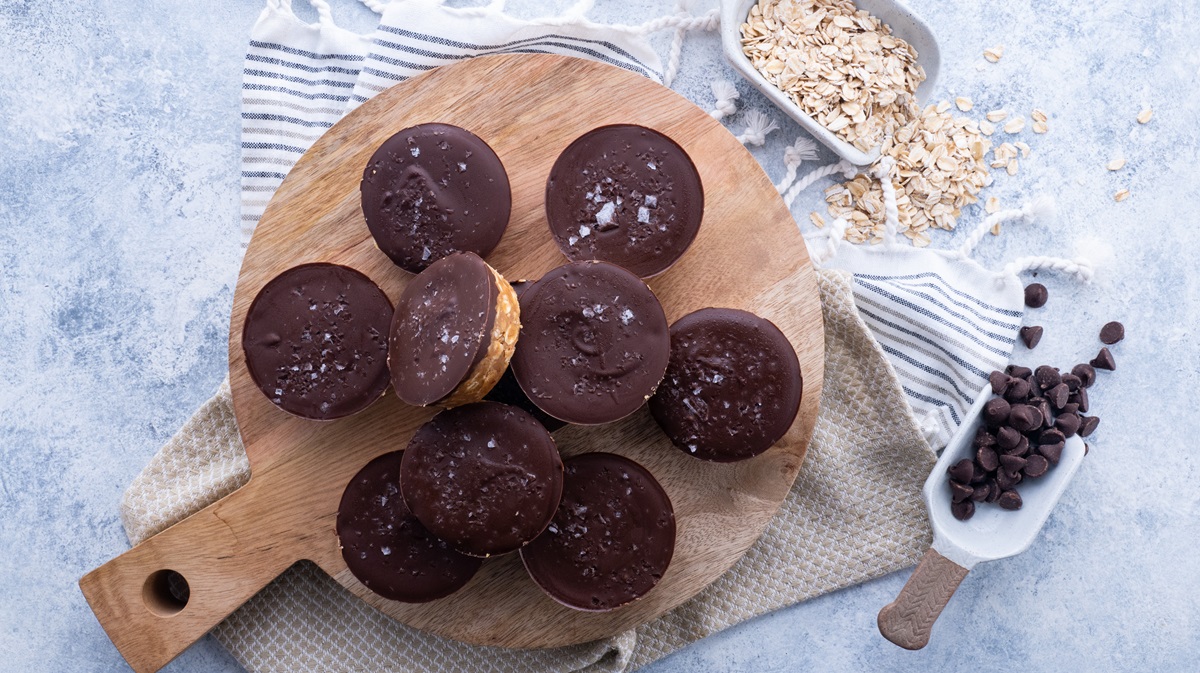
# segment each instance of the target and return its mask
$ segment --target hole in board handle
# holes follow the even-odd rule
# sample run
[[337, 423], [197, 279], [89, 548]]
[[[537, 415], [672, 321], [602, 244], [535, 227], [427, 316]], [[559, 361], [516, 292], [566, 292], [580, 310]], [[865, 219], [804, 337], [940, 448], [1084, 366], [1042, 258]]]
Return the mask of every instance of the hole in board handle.
[[175, 570], [165, 569], [154, 572], [147, 578], [143, 587], [142, 596], [145, 606], [154, 614], [160, 617], [171, 617], [182, 611], [189, 601], [190, 595], [190, 588], [185, 578]]

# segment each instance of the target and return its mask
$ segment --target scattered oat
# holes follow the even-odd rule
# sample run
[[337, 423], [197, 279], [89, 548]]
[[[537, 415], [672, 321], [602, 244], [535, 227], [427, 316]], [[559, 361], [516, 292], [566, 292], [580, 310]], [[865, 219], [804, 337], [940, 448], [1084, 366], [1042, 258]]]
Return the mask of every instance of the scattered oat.
[[1117, 202], [1121, 202], [1129, 198], [1130, 194], [1129, 189], [1121, 189], [1115, 193], [1113, 198]]
[[[891, 178], [896, 189], [899, 218], [899, 232], [911, 240], [914, 246], [922, 247], [929, 244], [928, 230], [933, 228], [949, 230], [954, 228], [962, 208], [978, 201], [977, 193], [991, 181], [985, 156], [991, 151], [991, 141], [980, 135], [979, 123], [966, 118], [955, 118], [948, 110], [939, 112], [937, 105], [930, 105], [915, 119], [900, 129], [883, 143], [882, 154], [896, 159], [896, 167]], [[882, 191], [879, 181], [861, 173], [853, 179], [827, 188], [825, 195], [831, 216], [844, 218], [849, 224], [845, 238], [852, 243], [879, 242], [883, 241], [884, 217]]]
[[1035, 133], [1039, 134], [1043, 134], [1047, 133], [1048, 129], [1047, 124], [1041, 121], [1035, 121], [1032, 125], [1032, 129]]
[[1107, 170], [1111, 171], [1115, 171], [1119, 170], [1125, 166], [1126, 162], [1125, 158], [1121, 157], [1109, 161], [1106, 165]]
[[990, 111], [985, 115], [987, 120], [994, 123], [997, 123], [1006, 119], [1008, 115], [1007, 111], [1002, 109]]
[[741, 27], [742, 50], [757, 70], [809, 116], [860, 150], [869, 151], [921, 113], [913, 94], [927, 76], [917, 61], [916, 49], [891, 33], [891, 29], [876, 17], [858, 9], [851, 0], [758, 0]]
[[955, 103], [959, 110], [965, 112], [969, 111], [973, 109], [973, 102], [969, 98], [963, 97], [958, 97], [955, 99]]
[[985, 58], [992, 63], [997, 63], [1002, 57], [1004, 52], [1004, 48], [1001, 44], [996, 46], [985, 49], [983, 53]]
[[817, 228], [823, 228], [827, 225], [824, 219], [819, 213], [814, 211], [809, 213], [810, 220]]
[[978, 123], [981, 134], [989, 136], [993, 134], [995, 130], [995, 126], [990, 122], [985, 120]]
[[1005, 124], [1003, 128], [1006, 133], [1011, 134], [1019, 133], [1024, 130], [1025, 125], [1025, 121], [1023, 117], [1016, 117]]
[[1034, 121], [1047, 122], [1048, 118], [1045, 112], [1036, 108], [1031, 111], [1031, 116]]
[[991, 227], [990, 231], [992, 235], [997, 236], [1001, 233], [1001, 223], [997, 222]]
[[1143, 110], [1138, 114], [1137, 119], [1138, 123], [1143, 124], [1148, 123], [1151, 119], [1153, 115], [1153, 110], [1148, 107]]
[[999, 199], [993, 195], [985, 201], [985, 210], [987, 214], [993, 214], [999, 211], [1000, 207]]
[[1021, 141], [1014, 142], [1016, 148], [1020, 150], [1021, 154], [1021, 158], [1028, 158], [1031, 149], [1029, 145]]
[[1015, 175], [1018, 171], [1018, 160], [1015, 158], [1009, 160], [1007, 164], [1006, 169], [1007, 174], [1011, 176]]

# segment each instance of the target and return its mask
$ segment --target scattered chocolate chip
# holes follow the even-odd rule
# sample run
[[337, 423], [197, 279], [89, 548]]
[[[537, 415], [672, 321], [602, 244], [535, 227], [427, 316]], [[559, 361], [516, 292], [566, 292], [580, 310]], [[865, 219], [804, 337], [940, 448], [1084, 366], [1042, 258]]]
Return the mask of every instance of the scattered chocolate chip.
[[1042, 426], [1046, 428], [1052, 427], [1053, 421], [1051, 406], [1047, 400], [1043, 398], [1037, 398], [1036, 402], [1032, 399], [1030, 404], [1034, 404], [1042, 415]]
[[[1019, 443], [1021, 436], [1017, 430], [1008, 426], [1003, 426], [997, 431], [996, 440], [997, 444], [1002, 450], [1015, 448]], [[990, 470], [995, 468], [984, 465], [985, 468]]]
[[1064, 446], [1064, 442], [1059, 442], [1054, 444], [1044, 444], [1038, 447], [1038, 452], [1050, 463], [1055, 465], [1059, 462]]
[[1005, 490], [998, 499], [998, 503], [1001, 508], [1007, 510], [1019, 510], [1022, 506], [1022, 501], [1018, 492], [1014, 490]]
[[1001, 464], [1004, 469], [1012, 472], [1016, 472], [1024, 468], [1028, 462], [1027, 459], [1016, 455], [1001, 455], [999, 458]]
[[1105, 344], [1111, 345], [1120, 342], [1124, 337], [1124, 327], [1122, 323], [1115, 321], [1107, 323], [1103, 326], [1100, 332], [1100, 340]]
[[1039, 283], [1033, 283], [1026, 287], [1024, 291], [1024, 299], [1025, 305], [1031, 308], [1040, 308], [1046, 304], [1048, 297], [1048, 291], [1045, 286]]
[[1048, 365], [1038, 366], [1034, 373], [1035, 379], [1040, 389], [1044, 391], [1053, 388], [1061, 383], [1061, 375], [1057, 369]]
[[987, 481], [990, 476], [987, 470], [985, 470], [976, 460], [972, 462], [974, 473], [971, 483], [973, 485], [977, 485], [982, 484]]
[[983, 485], [979, 485], [973, 489], [970, 499], [975, 502], [983, 502], [989, 494], [989, 489]]
[[1010, 383], [1011, 379], [1008, 375], [1003, 372], [997, 371], [993, 371], [989, 376], [989, 380], [993, 393], [997, 395], [1003, 395]]
[[1011, 377], [1021, 379], [1027, 378], [1033, 374], [1033, 371], [1027, 367], [1016, 365], [1009, 365], [1006, 369], [1006, 371]]
[[972, 460], [964, 458], [951, 466], [947, 471], [952, 480], [965, 484], [970, 483], [974, 476], [974, 466]]
[[952, 496], [952, 502], [955, 503], [961, 502], [971, 497], [974, 491], [970, 486], [952, 480], [949, 483]]
[[1095, 381], [1096, 375], [1094, 367], [1088, 364], [1078, 364], [1073, 368], [1071, 373], [1076, 376], [1081, 380], [1081, 384], [1083, 388], [1091, 387]]
[[1030, 394], [1032, 389], [1030, 384], [1026, 379], [1014, 378], [1004, 396], [1005, 399], [1010, 402], [1020, 402], [1025, 400]]
[[982, 415], [985, 422], [989, 427], [996, 427], [1001, 425], [1007, 421], [1010, 413], [1010, 405], [1005, 399], [997, 397], [990, 400], [985, 404], [982, 411]]
[[1055, 409], [1062, 410], [1067, 403], [1070, 395], [1070, 389], [1066, 383], [1060, 383], [1046, 392], [1046, 399]]
[[1018, 441], [1018, 443], [1015, 447], [1002, 451], [1006, 455], [1023, 456], [1027, 455], [1030, 449], [1030, 442], [1023, 434]]
[[977, 459], [981, 467], [985, 470], [989, 472], [995, 471], [999, 465], [997, 453], [991, 447], [984, 447], [977, 450]]
[[1025, 326], [1020, 328], [1019, 333], [1021, 339], [1024, 343], [1027, 349], [1032, 349], [1036, 347], [1043, 335], [1044, 331], [1043, 327], [1039, 326]]
[[1060, 409], [1060, 413], [1079, 413], [1079, 407], [1078, 403], [1069, 402]]
[[1081, 378], [1073, 373], [1070, 374], [1066, 374], [1062, 376], [1062, 382], [1068, 386], [1069, 391], [1074, 392], [1083, 386]]
[[1002, 491], [1007, 491], [1017, 485], [1018, 481], [1017, 475], [1005, 470], [998, 470], [996, 477], [996, 483]]
[[978, 448], [986, 446], [994, 446], [996, 442], [995, 437], [990, 432], [986, 426], [980, 426], [976, 434], [973, 444], [974, 448]]
[[1050, 444], [1061, 443], [1065, 441], [1066, 436], [1060, 429], [1049, 429], [1041, 432], [1037, 439], [1039, 444]]
[[951, 508], [952, 513], [955, 518], [962, 521], [968, 520], [975, 514], [975, 506], [973, 501], [969, 500], [960, 502], [952, 503]]
[[1090, 446], [1089, 444], [1085, 442], [1085, 456], [1087, 456], [1090, 451]]
[[1115, 361], [1111, 353], [1107, 347], [1102, 347], [1096, 357], [1091, 360], [1089, 364], [1094, 368], [1115, 371], [1116, 366]]
[[[1029, 432], [1041, 427], [1043, 420], [1042, 416], [1039, 410], [1032, 406], [1025, 404], [1016, 404], [1011, 406], [1011, 408], [1008, 419], [1009, 424], [1012, 429], [1018, 432]], [[1064, 400], [1065, 398], [1065, 387], [1064, 389]]]
[[1045, 474], [1049, 468], [1049, 462], [1044, 456], [1037, 454], [1033, 454], [1028, 457], [1024, 473], [1027, 477], [1036, 478]]
[[1082, 437], [1088, 437], [1094, 432], [1100, 422], [1100, 418], [1096, 416], [1081, 416], [1081, 422], [1078, 434]]
[[996, 502], [1000, 497], [1002, 490], [997, 482], [994, 479], [988, 482], [989, 493], [985, 501], [992, 503]]

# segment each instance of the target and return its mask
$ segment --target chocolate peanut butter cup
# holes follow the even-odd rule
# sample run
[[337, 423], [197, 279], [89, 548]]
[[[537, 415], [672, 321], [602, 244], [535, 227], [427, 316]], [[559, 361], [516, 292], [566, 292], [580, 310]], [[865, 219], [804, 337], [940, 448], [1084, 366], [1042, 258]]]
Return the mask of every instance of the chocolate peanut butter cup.
[[529, 414], [517, 408], [493, 402], [480, 402], [441, 412], [417, 431], [405, 450], [400, 475], [401, 492], [410, 509], [424, 526], [463, 553], [475, 556], [488, 556], [517, 550], [543, 531], [556, 511], [562, 491], [563, 465], [555, 444], [548, 431]]
[[453, 253], [436, 262], [412, 280], [400, 297], [391, 327], [388, 365], [397, 395], [404, 402], [417, 406], [438, 405], [451, 407], [481, 400], [502, 376], [512, 355], [520, 328], [518, 299], [511, 285], [474, 253]]
[[565, 422], [588, 425], [616, 421], [638, 410], [653, 393], [666, 369], [670, 347], [666, 317], [658, 300], [644, 281], [623, 268], [604, 262], [573, 262], [554, 269], [527, 289], [522, 299], [520, 346], [511, 360], [514, 377], [530, 400], [546, 413]]
[[550, 229], [560, 249], [571, 261], [600, 260], [616, 263], [641, 277], [651, 277], [666, 270], [679, 259], [695, 239], [703, 217], [704, 195], [699, 173], [685, 151], [667, 136], [648, 128], [632, 125], [615, 125], [596, 128], [573, 141], [556, 160], [547, 183], [545, 201]]
[[274, 405], [297, 416], [317, 420], [331, 420], [359, 412], [382, 396], [388, 385], [387, 360], [388, 346], [387, 331], [394, 310], [386, 295], [365, 275], [347, 267], [322, 262], [292, 267], [265, 284], [251, 304], [243, 325], [242, 346], [248, 370], [253, 381]]
[[571, 608], [587, 611], [608, 611], [625, 605], [645, 595], [661, 580], [673, 557], [676, 535], [676, 523], [670, 499], [651, 473], [632, 460], [610, 453], [588, 453], [566, 459], [563, 496], [557, 511], [547, 530], [521, 551], [522, 560], [531, 577], [550, 597]]
[[413, 515], [401, 497], [400, 484], [401, 452], [391, 452], [375, 458], [359, 471], [345, 489], [338, 509], [336, 529], [343, 558], [352, 574], [367, 588], [387, 599], [415, 603], [431, 601], [451, 594], [466, 584], [481, 566], [483, 560], [456, 552], [449, 544], [430, 533]]
[[790, 342], [772, 322], [745, 311], [721, 308], [705, 308], [681, 317], [670, 328], [671, 354], [665, 378], [648, 404], [654, 419], [678, 448], [699, 458], [722, 463], [748, 459], [765, 451], [788, 431], [798, 411], [802, 393], [802, 378], [797, 356]]
[[464, 251], [486, 256], [497, 246], [508, 224], [511, 208], [511, 190], [504, 167], [495, 153], [482, 139], [459, 127], [437, 123], [426, 123], [402, 130], [385, 141], [373, 155], [365, 168], [360, 186], [362, 209], [367, 225], [379, 248], [400, 267], [416, 274], [452, 252]]

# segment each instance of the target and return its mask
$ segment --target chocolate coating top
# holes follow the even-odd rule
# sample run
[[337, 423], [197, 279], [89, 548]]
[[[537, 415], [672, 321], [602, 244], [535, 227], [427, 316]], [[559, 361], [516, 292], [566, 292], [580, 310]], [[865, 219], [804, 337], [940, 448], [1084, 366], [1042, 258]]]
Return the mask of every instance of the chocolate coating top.
[[504, 167], [495, 153], [482, 139], [457, 126], [428, 122], [403, 130], [386, 140], [373, 155], [365, 168], [360, 188], [364, 218], [379, 248], [399, 266], [415, 274], [454, 251], [469, 251], [485, 256], [497, 246], [508, 224], [511, 208], [511, 191]]
[[308, 419], [329, 420], [359, 412], [381, 397], [388, 385], [387, 364], [387, 327], [394, 311], [386, 295], [365, 275], [348, 267], [316, 262], [288, 269], [267, 283], [253, 300], [245, 319], [241, 343], [252, 380], [274, 404], [288, 412]]
[[468, 378], [474, 365], [482, 359], [489, 347], [499, 292], [494, 275], [484, 261], [472, 253], [454, 253], [436, 262], [412, 280], [400, 297], [391, 327], [388, 364], [397, 396], [408, 404], [423, 406], [435, 403], [451, 394], [459, 384]]
[[[565, 422], [550, 416], [537, 407], [525, 394], [521, 389], [510, 366], [498, 382], [485, 397], [485, 400], [497, 402], [518, 407], [528, 412], [551, 432], [566, 426]], [[519, 299], [523, 296], [526, 289], [533, 284], [528, 281], [509, 281]]]
[[545, 202], [550, 229], [561, 251], [573, 261], [598, 259], [615, 263], [644, 278], [666, 271], [685, 251], [696, 237], [703, 216], [704, 194], [699, 174], [685, 151], [671, 139], [655, 130], [633, 125], [616, 125], [597, 128], [574, 140], [556, 160], [547, 182]]
[[478, 402], [443, 411], [419, 429], [408, 444], [401, 468], [401, 488], [403, 497], [417, 518], [428, 528], [463, 553], [479, 557], [510, 552], [520, 548], [544, 530], [557, 508], [562, 490], [563, 465], [552, 437], [531, 415], [517, 408], [493, 402]]
[[670, 499], [651, 473], [632, 460], [610, 453], [586, 453], [565, 460], [565, 480], [562, 500], [548, 530], [521, 551], [522, 560], [534, 581], [551, 597], [569, 607], [587, 611], [608, 611], [629, 603], [650, 591], [661, 579], [670, 564], [675, 546], [676, 524]]
[[466, 584], [482, 564], [482, 560], [461, 554], [429, 532], [412, 514], [400, 494], [400, 472], [402, 452], [396, 451], [377, 457], [360, 470], [346, 487], [339, 506], [336, 525], [343, 558], [351, 572], [369, 589], [388, 599], [413, 603], [426, 602], [449, 595]]
[[516, 379], [531, 401], [551, 416], [570, 423], [597, 424], [618, 420], [636, 411], [654, 391], [666, 369], [669, 353], [669, 338], [666, 318], [660, 303], [645, 283], [623, 268], [604, 262], [573, 262], [550, 271], [525, 292], [521, 302], [522, 328], [511, 366]]
[[802, 378], [797, 356], [790, 342], [772, 322], [745, 311], [721, 308], [705, 308], [682, 317], [670, 328], [671, 354], [666, 376], [649, 403], [651, 414], [677, 447], [699, 458], [721, 462], [743, 460], [762, 453], [783, 436], [791, 426], [798, 411], [802, 393]]

